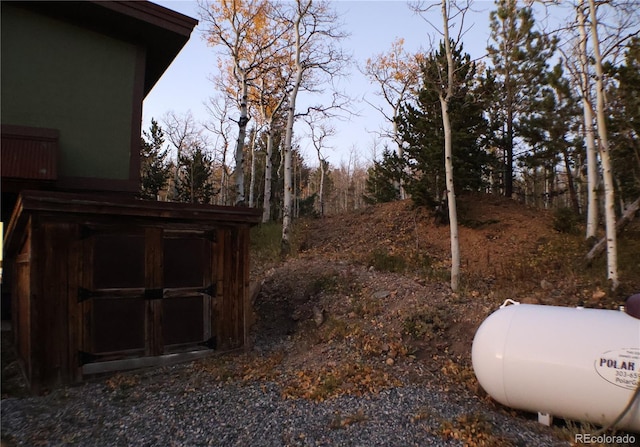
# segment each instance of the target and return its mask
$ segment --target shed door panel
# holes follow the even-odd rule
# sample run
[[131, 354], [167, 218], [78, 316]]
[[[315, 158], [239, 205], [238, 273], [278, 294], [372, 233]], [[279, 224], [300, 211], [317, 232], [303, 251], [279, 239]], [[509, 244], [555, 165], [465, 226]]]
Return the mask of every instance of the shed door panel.
[[211, 317], [210, 313], [211, 303], [211, 297], [205, 293], [193, 293], [194, 289], [205, 289], [212, 284], [211, 263], [211, 242], [204, 234], [194, 234], [166, 233], [163, 243], [163, 257], [164, 261], [163, 272], [165, 288], [172, 290], [171, 298], [164, 298], [162, 302], [163, 324], [163, 339], [166, 350], [175, 350], [190, 344], [206, 342], [210, 337]]
[[140, 298], [94, 298], [92, 307], [93, 313], [92, 317], [93, 323], [93, 346], [95, 354], [141, 349], [145, 347], [144, 327], [145, 321], [145, 301]]
[[135, 288], [144, 286], [145, 270], [144, 260], [145, 248], [145, 240], [143, 236], [139, 235], [105, 234], [95, 236], [94, 247], [94, 257], [93, 268], [94, 288], [100, 289], [109, 288]]
[[193, 287], [196, 286], [203, 287], [205, 279], [205, 259], [207, 256], [207, 247], [209, 244], [205, 238], [184, 237], [165, 237], [163, 249], [164, 251], [164, 266], [163, 270], [164, 278], [164, 287], [169, 288]]
[[182, 344], [197, 343], [205, 341], [203, 315], [205, 307], [203, 302], [207, 299], [202, 295], [190, 297], [169, 298], [162, 301], [163, 317], [163, 336], [165, 346]]
[[[84, 346], [79, 350], [92, 355], [82, 357], [93, 362], [107, 361], [140, 356], [146, 353], [159, 354], [197, 349], [204, 349], [203, 344], [211, 347], [212, 321], [212, 305], [211, 286], [214, 282], [212, 264], [213, 241], [202, 232], [163, 232], [161, 247], [157, 247], [159, 239], [146, 236], [144, 232], [129, 235], [91, 227], [91, 241], [84, 256], [91, 259], [90, 283], [84, 283], [84, 298], [90, 310], [84, 314], [89, 320], [83, 325], [88, 331], [88, 337], [84, 337]], [[163, 255], [151, 257], [147, 256], [151, 247], [156, 247]], [[160, 276], [144, 278], [157, 271], [162, 272]]]

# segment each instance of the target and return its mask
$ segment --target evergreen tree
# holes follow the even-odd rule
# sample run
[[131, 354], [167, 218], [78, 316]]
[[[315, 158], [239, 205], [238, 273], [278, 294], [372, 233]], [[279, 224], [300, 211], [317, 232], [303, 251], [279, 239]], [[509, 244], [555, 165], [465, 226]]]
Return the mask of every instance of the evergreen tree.
[[167, 150], [163, 148], [165, 140], [163, 130], [153, 118], [149, 131], [143, 131], [143, 138], [141, 138], [141, 189], [140, 194], [142, 198], [156, 200], [159, 192], [166, 186], [170, 173], [170, 169], [167, 160]]
[[504, 192], [504, 152], [501, 148], [505, 146], [504, 141], [506, 117], [503, 107], [503, 98], [504, 92], [493, 70], [494, 69], [488, 68], [479, 80], [480, 84], [476, 92], [484, 105], [484, 114], [487, 125], [482, 140], [482, 146], [485, 147], [490, 156], [487, 168], [487, 190], [492, 193], [499, 194]]
[[[405, 150], [406, 161], [413, 174], [406, 180], [406, 189], [417, 204], [434, 206], [440, 203], [442, 194], [446, 190], [444, 166], [444, 134], [442, 120], [442, 111], [438, 96], [440, 69], [447, 66], [444, 46], [442, 43], [438, 52], [433, 52], [426, 57], [421, 68], [423, 83], [414, 104], [405, 104], [400, 112], [399, 129], [403, 139], [409, 145]], [[483, 105], [479, 95], [479, 85], [476, 74], [476, 65], [462, 49], [454, 46], [452, 50], [457, 81], [455, 92], [449, 103], [449, 111], [452, 130], [453, 164], [455, 173], [454, 184], [457, 191], [471, 190], [476, 191], [485, 185], [487, 168], [491, 159], [483, 147], [487, 125], [483, 111]]]
[[625, 202], [631, 202], [640, 197], [640, 37], [636, 37], [628, 43], [624, 63], [618, 67], [608, 66], [607, 70], [614, 80], [616, 85], [609, 89], [608, 96], [610, 100], [609, 105], [611, 109], [608, 126], [610, 138], [612, 162], [620, 195]]
[[493, 71], [503, 93], [500, 103], [504, 110], [505, 128], [500, 139], [504, 162], [504, 195], [510, 198], [513, 193], [515, 142], [520, 133], [519, 126], [520, 118], [531, 110], [532, 103], [539, 95], [541, 86], [545, 84], [546, 61], [550, 59], [555, 51], [555, 40], [546, 35], [534, 30], [533, 11], [531, 7], [518, 8], [516, 0], [496, 0], [497, 10], [490, 13], [491, 37], [497, 45], [487, 47], [494, 67]]
[[185, 202], [206, 204], [210, 203], [216, 192], [212, 181], [213, 167], [211, 156], [202, 149], [199, 145], [195, 145], [191, 150], [180, 155], [179, 160], [179, 170], [178, 181], [176, 187], [178, 200]]
[[533, 172], [533, 179], [537, 177], [537, 172], [542, 172], [543, 177], [540, 197], [545, 199], [545, 205], [549, 206], [554, 196], [561, 192], [555, 190], [556, 180], [556, 167], [563, 163], [565, 167], [567, 185], [572, 201], [572, 205], [575, 211], [580, 211], [576, 191], [573, 185], [574, 151], [581, 148], [581, 144], [571, 138], [577, 134], [579, 129], [581, 116], [578, 100], [575, 96], [569, 82], [564, 76], [561, 61], [546, 76], [545, 86], [541, 88], [540, 93], [531, 103], [531, 111], [520, 119], [520, 133], [524, 141], [529, 144], [531, 150], [522, 156], [521, 161], [523, 168]]
[[404, 162], [395, 151], [384, 148], [381, 161], [374, 161], [374, 165], [368, 169], [366, 183], [366, 193], [364, 197], [365, 202], [369, 204], [381, 203], [394, 201], [400, 199], [400, 192], [399, 187], [403, 172]]

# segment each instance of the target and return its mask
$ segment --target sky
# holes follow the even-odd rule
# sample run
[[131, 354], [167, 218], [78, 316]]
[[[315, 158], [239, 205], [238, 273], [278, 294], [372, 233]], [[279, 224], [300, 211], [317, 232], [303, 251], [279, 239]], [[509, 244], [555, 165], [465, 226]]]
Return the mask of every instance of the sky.
[[[383, 127], [388, 128], [381, 113], [367, 103], [383, 104], [376, 94], [380, 88], [360, 73], [357, 66], [363, 67], [367, 59], [390, 49], [392, 42], [403, 37], [406, 52], [415, 52], [421, 49], [429, 49], [430, 42], [439, 43], [440, 37], [432, 26], [409, 9], [406, 1], [361, 1], [334, 1], [332, 5], [344, 23], [343, 30], [351, 35], [342, 42], [343, 49], [353, 56], [354, 62], [346, 79], [341, 80], [341, 86], [354, 100], [349, 104], [357, 116], [352, 115], [345, 121], [335, 121], [331, 123], [336, 129], [336, 135], [329, 140], [323, 154], [334, 167], [347, 162], [355, 151], [362, 166], [370, 163], [373, 157], [374, 140], [379, 140], [377, 155], [381, 155], [384, 142], [380, 141], [378, 134]], [[217, 93], [210, 79], [217, 71], [217, 59], [221, 49], [208, 46], [204, 40], [201, 27], [199, 24], [191, 34], [191, 38], [148, 95], [143, 104], [143, 129], [148, 129], [152, 118], [160, 121], [167, 112], [172, 111], [179, 115], [191, 111], [196, 121], [207, 121], [209, 117], [204, 104]], [[472, 27], [463, 36], [464, 48], [474, 59], [485, 54], [489, 38], [489, 12], [494, 9], [494, 1], [476, 1], [473, 6], [474, 11], [465, 20], [465, 28]], [[198, 19], [198, 7], [195, 1], [174, 1], [153, 0], [153, 2], [188, 16]], [[317, 154], [307, 139], [301, 138], [300, 145], [304, 158], [310, 166], [317, 166]], [[430, 22], [438, 26], [442, 23], [439, 6], [430, 13]], [[305, 98], [302, 92], [298, 102], [317, 103], [318, 98]], [[308, 130], [298, 123], [294, 129], [298, 137]]]

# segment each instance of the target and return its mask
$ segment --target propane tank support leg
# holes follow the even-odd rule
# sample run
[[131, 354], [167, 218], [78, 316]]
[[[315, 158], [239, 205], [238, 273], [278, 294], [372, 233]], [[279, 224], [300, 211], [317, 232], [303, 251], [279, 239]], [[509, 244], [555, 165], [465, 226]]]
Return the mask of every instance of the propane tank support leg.
[[553, 416], [547, 413], [538, 412], [538, 422], [546, 426], [550, 426], [553, 422]]

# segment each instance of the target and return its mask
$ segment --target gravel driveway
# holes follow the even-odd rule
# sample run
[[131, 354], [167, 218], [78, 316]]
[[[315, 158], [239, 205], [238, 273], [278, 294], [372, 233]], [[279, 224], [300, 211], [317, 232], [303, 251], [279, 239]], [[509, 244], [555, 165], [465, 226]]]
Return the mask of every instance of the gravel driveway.
[[19, 399], [11, 398], [2, 401], [2, 446], [212, 446], [456, 446], [465, 444], [455, 438], [454, 429], [447, 430], [442, 421], [453, 421], [461, 415], [482, 415], [478, 435], [471, 435], [469, 445], [554, 446], [570, 445], [553, 437], [551, 429], [541, 426], [535, 421], [512, 417], [490, 407], [473, 396], [448, 393], [426, 387], [411, 386], [389, 389], [378, 394], [360, 397], [346, 396], [319, 402], [297, 399], [283, 399], [277, 385], [270, 382], [213, 382], [195, 364], [183, 364], [131, 374], [131, 380], [93, 382], [54, 391], [45, 396]]

